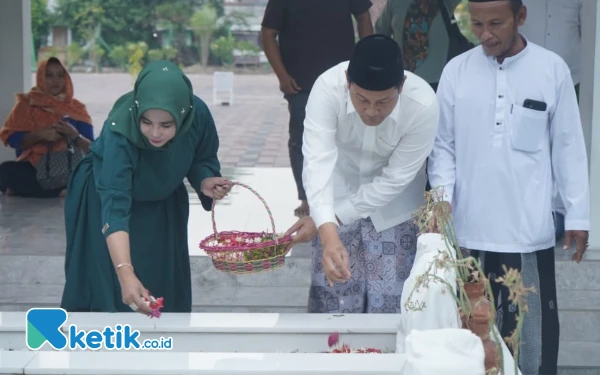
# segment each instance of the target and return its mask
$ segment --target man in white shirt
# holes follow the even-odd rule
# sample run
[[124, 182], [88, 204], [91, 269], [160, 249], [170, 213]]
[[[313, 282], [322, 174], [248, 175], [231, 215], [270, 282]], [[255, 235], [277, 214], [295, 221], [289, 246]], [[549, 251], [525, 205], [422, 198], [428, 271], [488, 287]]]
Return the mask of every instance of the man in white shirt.
[[[524, 0], [523, 4], [527, 7], [527, 22], [521, 26], [519, 31], [530, 41], [554, 52], [564, 59], [570, 69], [576, 92], [579, 99], [579, 89], [582, 53], [581, 49], [582, 37], [582, 14], [583, 0]], [[554, 204], [557, 240], [563, 237], [565, 208], [561, 201], [559, 196], [556, 196]]]
[[348, 312], [353, 313], [399, 313], [402, 287], [410, 272], [416, 251], [417, 228], [412, 222], [410, 214], [423, 204], [426, 180], [425, 161], [433, 146], [439, 117], [439, 111], [435, 93], [426, 81], [403, 69], [401, 50], [394, 40], [382, 35], [371, 35], [358, 42], [351, 60], [333, 67], [320, 76], [312, 89], [306, 111], [303, 145], [304, 164], [303, 179], [312, 218], [320, 235], [313, 241], [312, 281], [308, 311], [318, 313]]
[[451, 60], [443, 71], [437, 93], [440, 106], [440, 121], [438, 134], [428, 166], [431, 188], [444, 186], [446, 204], [451, 204], [459, 245], [481, 255], [485, 272], [492, 281], [495, 300], [499, 302], [498, 321], [502, 337], [510, 336], [515, 328], [517, 309], [508, 299], [508, 291], [493, 281], [504, 274], [502, 265], [520, 270], [526, 287], [534, 287], [537, 291], [527, 296], [529, 310], [526, 314], [522, 333], [519, 360], [523, 375], [556, 375], [559, 336], [555, 273], [555, 241], [552, 215], [553, 177], [566, 208], [566, 247], [576, 243], [575, 261], [580, 262], [587, 245], [590, 208], [587, 158], [576, 95], [568, 66], [558, 55], [528, 41], [518, 33], [518, 26], [525, 22], [527, 12], [520, 0], [469, 0], [473, 33], [480, 39], [480, 46]]

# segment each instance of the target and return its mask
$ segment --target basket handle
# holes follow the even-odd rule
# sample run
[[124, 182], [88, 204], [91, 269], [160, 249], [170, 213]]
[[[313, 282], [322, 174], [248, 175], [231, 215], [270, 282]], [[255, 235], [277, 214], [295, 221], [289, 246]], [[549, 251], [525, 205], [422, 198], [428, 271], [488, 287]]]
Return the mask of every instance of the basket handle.
[[[263, 204], [265, 208], [270, 219], [274, 236], [275, 242], [278, 243], [277, 236], [274, 219], [270, 209], [266, 202], [259, 193], [247, 185], [239, 182], [232, 182], [232, 187], [236, 185], [240, 186], [245, 188], [254, 194]], [[215, 216], [215, 212], [216, 200], [213, 199], [212, 207], [211, 212], [211, 216], [213, 227], [214, 235], [214, 239], [218, 239], [218, 234], [216, 224]]]

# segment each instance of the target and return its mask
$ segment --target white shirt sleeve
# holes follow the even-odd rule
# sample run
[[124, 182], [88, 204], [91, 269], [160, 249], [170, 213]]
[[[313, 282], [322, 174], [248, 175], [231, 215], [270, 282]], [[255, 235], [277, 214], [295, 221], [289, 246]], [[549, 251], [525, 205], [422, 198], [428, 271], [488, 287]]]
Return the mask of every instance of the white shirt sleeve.
[[336, 143], [336, 135], [338, 104], [323, 79], [319, 78], [312, 88], [306, 108], [306, 113], [304, 123], [303, 143], [302, 150], [304, 158], [303, 173], [303, 183], [310, 209], [310, 215], [318, 228], [322, 225], [330, 222], [338, 225], [336, 218], [334, 204], [335, 200], [333, 182], [333, 173], [338, 155]]
[[362, 185], [357, 192], [339, 205], [336, 212], [338, 217], [343, 224], [348, 224], [359, 219], [368, 217], [374, 212], [388, 204], [401, 193], [414, 179], [423, 166], [432, 149], [439, 121], [439, 107], [436, 99], [431, 104], [418, 113], [405, 113], [400, 115], [412, 123], [409, 132], [403, 136], [391, 155], [388, 165], [383, 168], [381, 176], [374, 177], [373, 182]]
[[444, 68], [437, 90], [437, 96], [440, 108], [440, 118], [438, 130], [432, 152], [428, 160], [428, 175], [430, 184], [432, 189], [443, 187], [444, 195], [443, 199], [451, 204], [453, 195], [456, 177], [455, 147], [454, 130], [454, 97], [452, 81]]
[[557, 104], [550, 125], [550, 133], [552, 148], [552, 167], [557, 189], [565, 208], [566, 213], [565, 222], [565, 230], [590, 230], [590, 197], [587, 152], [581, 123], [580, 114], [573, 82], [570, 74], [566, 74], [565, 78], [557, 91]]

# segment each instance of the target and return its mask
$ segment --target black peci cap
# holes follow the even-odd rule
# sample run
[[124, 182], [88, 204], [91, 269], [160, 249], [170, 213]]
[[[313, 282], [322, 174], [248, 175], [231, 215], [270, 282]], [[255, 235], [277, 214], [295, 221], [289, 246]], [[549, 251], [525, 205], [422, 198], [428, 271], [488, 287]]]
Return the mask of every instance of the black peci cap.
[[404, 71], [402, 54], [399, 45], [391, 38], [383, 35], [375, 34], [364, 38], [357, 43], [348, 67], [348, 77], [351, 82], [366, 90], [373, 91], [384, 91], [398, 85], [402, 82], [404, 75]]

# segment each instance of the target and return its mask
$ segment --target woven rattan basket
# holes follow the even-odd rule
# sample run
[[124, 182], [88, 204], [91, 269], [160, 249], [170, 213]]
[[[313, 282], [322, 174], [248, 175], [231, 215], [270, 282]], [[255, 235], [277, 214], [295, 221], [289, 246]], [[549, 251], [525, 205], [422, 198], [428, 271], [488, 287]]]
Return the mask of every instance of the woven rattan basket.
[[289, 251], [292, 240], [291, 235], [281, 236], [277, 234], [272, 213], [265, 200], [253, 188], [238, 182], [232, 182], [234, 186], [244, 187], [254, 194], [263, 204], [271, 221], [272, 233], [264, 232], [240, 232], [236, 231], [218, 232], [215, 219], [215, 200], [213, 204], [211, 214], [214, 233], [200, 242], [200, 248], [205, 251], [212, 261], [214, 267], [219, 271], [236, 274], [253, 274], [272, 270], [283, 266], [285, 262], [285, 257]]

